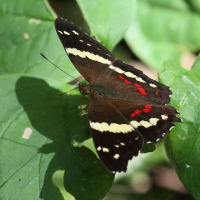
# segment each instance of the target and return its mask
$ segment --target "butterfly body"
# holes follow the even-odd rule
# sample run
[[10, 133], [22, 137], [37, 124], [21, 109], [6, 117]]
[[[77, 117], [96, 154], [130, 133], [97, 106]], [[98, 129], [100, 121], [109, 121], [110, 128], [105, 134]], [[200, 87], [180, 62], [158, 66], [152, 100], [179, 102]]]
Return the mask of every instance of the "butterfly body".
[[164, 134], [169, 132], [174, 125], [173, 122], [182, 122], [176, 115], [178, 113], [174, 107], [165, 105], [170, 102], [171, 89], [170, 88], [156, 81], [151, 79], [140, 71], [120, 60], [115, 59], [114, 55], [102, 45], [86, 34], [79, 28], [73, 24], [61, 18], [57, 18], [55, 22], [56, 30], [59, 37], [70, 60], [81, 74], [85, 77], [89, 84], [81, 83], [79, 87], [81, 94], [89, 96], [90, 100], [88, 108], [88, 115], [91, 134], [99, 157], [108, 170], [115, 172], [121, 172], [127, 170], [128, 161], [137, 156], [143, 145], [147, 143], [154, 143], [163, 138]]
[[107, 99], [109, 97], [117, 95], [116, 93], [108, 89], [108, 87], [103, 86], [105, 85], [97, 84], [79, 84], [79, 88], [82, 95], [86, 95], [90, 97], [91, 98], [95, 96], [97, 96]]

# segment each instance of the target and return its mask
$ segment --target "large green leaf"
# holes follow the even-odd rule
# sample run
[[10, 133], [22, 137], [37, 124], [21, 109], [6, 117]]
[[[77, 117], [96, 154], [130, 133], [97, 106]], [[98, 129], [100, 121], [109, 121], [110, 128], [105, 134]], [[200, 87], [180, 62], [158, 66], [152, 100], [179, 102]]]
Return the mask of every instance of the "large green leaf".
[[122, 1], [118, 0], [113, 2], [112, 0], [106, 0], [108, 1], [101, 0], [97, 0], [93, 1], [89, 0], [77, 0], [77, 1], [90, 28], [91, 32], [91, 34], [97, 36], [95, 37], [110, 50], [112, 50], [115, 46], [123, 37], [125, 33], [133, 21], [134, 20], [136, 3], [135, 4], [135, 0], [124, 0]]
[[199, 14], [200, 12], [200, 1], [198, 0], [189, 0], [187, 1], [193, 10], [198, 12]]
[[175, 0], [177, 1], [171, 0], [164, 1], [162, 0], [143, 0], [141, 0], [146, 2], [144, 3], [147, 3], [153, 6], [166, 8], [167, 9], [172, 9], [185, 10], [189, 10], [190, 8], [190, 6], [188, 4], [185, 0]]
[[200, 15], [195, 12], [192, 12], [186, 2], [180, 1], [166, 1], [166, 2], [159, 0], [139, 0], [137, 8], [137, 14], [135, 19], [132, 25], [125, 36], [125, 40], [134, 53], [143, 61], [148, 65], [155, 69], [159, 69], [164, 60], [168, 59], [172, 60], [176, 62], [181, 63], [181, 59], [184, 53], [192, 51], [193, 52], [197, 52], [200, 48]]
[[[77, 123], [80, 111], [78, 107], [80, 103], [80, 96], [78, 91], [74, 91], [59, 98], [56, 96], [73, 88], [65, 83], [73, 79], [57, 69], [41, 57], [38, 53], [42, 52], [61, 68], [75, 77], [79, 74], [68, 59], [58, 38], [54, 26], [54, 19], [47, 10], [43, 1], [26, 1], [22, 0], [16, 1], [13, 0], [7, 1], [0, 0], [0, 22], [1, 26], [0, 33], [0, 85], [1, 83], [0, 92], [0, 139], [0, 169], [1, 173], [0, 184], [1, 190], [0, 195], [0, 199], [49, 199], [64, 199], [59, 189], [54, 184], [52, 180], [53, 174], [58, 170], [65, 171], [64, 176], [64, 184], [68, 192], [78, 199], [102, 199], [109, 190], [113, 182], [114, 175], [107, 171], [93, 153], [85, 147], [76, 146], [75, 144], [84, 141], [90, 137], [87, 117], [85, 114]], [[93, 193], [89, 193], [92, 189]]]
[[177, 128], [175, 128], [171, 131], [169, 136], [166, 141], [166, 147], [168, 156], [174, 167], [180, 179], [188, 191], [192, 194], [195, 199], [200, 199], [200, 190], [199, 192], [200, 185], [199, 181], [200, 177], [200, 170], [199, 172], [200, 164], [200, 75], [199, 71], [200, 67], [199, 61], [200, 59], [200, 55], [191, 71], [187, 71], [187, 70], [180, 67], [175, 62], [167, 61], [163, 64], [159, 74], [161, 82], [171, 87], [173, 92], [170, 104], [176, 107], [180, 113], [180, 116], [184, 123], [177, 123]]

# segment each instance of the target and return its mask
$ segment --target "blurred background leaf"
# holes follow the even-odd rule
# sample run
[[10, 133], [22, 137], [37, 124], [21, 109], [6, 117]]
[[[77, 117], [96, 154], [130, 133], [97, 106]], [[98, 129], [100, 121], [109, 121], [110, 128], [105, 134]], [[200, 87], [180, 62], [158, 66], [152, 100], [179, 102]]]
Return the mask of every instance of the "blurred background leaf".
[[136, 17], [125, 37], [127, 44], [136, 55], [146, 64], [150, 67], [158, 70], [162, 64], [165, 59], [170, 59], [182, 65], [182, 60], [184, 55], [189, 52], [195, 53], [199, 51], [200, 47], [200, 15], [192, 10], [190, 4], [185, 1], [173, 1], [151, 0], [141, 0], [137, 2], [137, 12]]

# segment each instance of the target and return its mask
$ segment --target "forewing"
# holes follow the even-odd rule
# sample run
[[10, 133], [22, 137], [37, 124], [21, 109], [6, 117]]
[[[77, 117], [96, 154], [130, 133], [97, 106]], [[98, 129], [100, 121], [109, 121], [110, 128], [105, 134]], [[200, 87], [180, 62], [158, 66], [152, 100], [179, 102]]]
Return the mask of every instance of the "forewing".
[[86, 79], [89, 83], [91, 83], [100, 76], [101, 76], [102, 73], [115, 59], [114, 55], [101, 44], [94, 39], [90, 37], [79, 28], [72, 23], [66, 20], [61, 18], [57, 18], [55, 21], [55, 25], [56, 31], [63, 46], [68, 56], [73, 64], [77, 69]]
[[123, 99], [128, 99], [135, 100], [139, 99], [139, 101], [142, 101], [147, 100], [151, 102], [156, 104], [160, 104], [164, 105], [170, 102], [170, 97], [172, 93], [169, 87], [158, 82], [152, 79], [147, 76], [141, 71], [137, 69], [132, 66], [125, 63], [119, 60], [115, 60], [112, 64], [108, 66], [104, 72], [104, 74], [98, 79], [96, 83], [100, 83], [107, 86], [109, 88], [115, 88], [115, 90], [119, 91], [119, 95], [121, 95]]

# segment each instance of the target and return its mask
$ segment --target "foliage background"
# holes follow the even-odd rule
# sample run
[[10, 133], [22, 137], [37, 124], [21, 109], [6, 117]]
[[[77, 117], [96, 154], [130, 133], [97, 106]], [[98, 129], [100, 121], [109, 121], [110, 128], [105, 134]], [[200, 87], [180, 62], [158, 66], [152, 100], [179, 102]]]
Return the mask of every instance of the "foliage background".
[[[47, 1], [34, 1], [14, 0], [6, 1], [0, 0], [0, 22], [1, 26], [0, 35], [0, 134], [0, 199], [75, 199], [103, 199], [106, 194], [110, 190], [105, 199], [177, 199], [200, 199], [199, 188], [199, 113], [199, 62], [199, 56], [189, 72], [181, 66], [192, 67], [184, 64], [189, 55], [193, 61], [199, 51], [200, 39], [199, 34], [200, 15], [200, 5], [198, 0], [179, 0], [175, 1], [149, 0], [136, 1], [132, 0], [120, 1], [93, 1], [85, 0], [69, 1], [51, 1], [51, 4], [58, 15], [67, 19], [82, 27], [84, 31], [89, 32], [115, 53], [116, 57], [146, 70], [147, 75], [154, 76], [140, 64], [143, 62], [155, 71], [159, 71], [159, 80], [172, 88], [173, 93], [170, 104], [178, 109], [184, 124], [178, 124], [165, 139], [165, 145], [170, 164], [164, 152], [163, 143], [159, 142], [156, 149], [153, 153], [142, 154], [129, 163], [129, 171], [125, 174], [117, 174], [113, 185], [114, 175], [108, 172], [101, 164], [97, 158], [88, 132], [87, 114], [83, 116], [80, 122], [76, 123], [80, 110], [78, 109], [80, 93], [76, 90], [60, 98], [56, 96], [75, 87], [69, 83], [72, 79], [45, 61], [38, 53], [43, 53], [61, 68], [75, 77], [80, 76], [68, 59], [54, 29], [54, 19], [56, 15]], [[25, 138], [26, 133], [31, 133], [30, 138]], [[179, 179], [172, 168], [171, 164], [175, 169]], [[185, 188], [181, 185], [180, 181], [184, 184]]]

